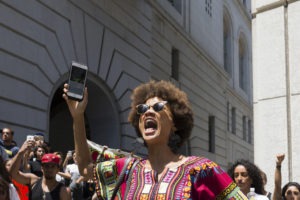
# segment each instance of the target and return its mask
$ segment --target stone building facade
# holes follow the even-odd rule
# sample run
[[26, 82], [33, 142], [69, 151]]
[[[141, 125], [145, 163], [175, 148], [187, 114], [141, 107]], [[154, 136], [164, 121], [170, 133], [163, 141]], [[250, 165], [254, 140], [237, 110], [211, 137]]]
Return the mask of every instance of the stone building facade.
[[282, 183], [284, 184], [288, 181], [300, 181], [300, 175], [299, 166], [300, 164], [300, 157], [298, 154], [300, 151], [299, 140], [300, 142], [300, 119], [299, 103], [300, 97], [300, 70], [299, 66], [300, 60], [299, 52], [300, 44], [299, 36], [300, 32], [300, 12], [300, 1], [284, 0], [285, 1], [273, 0], [258, 0], [252, 2], [253, 8], [253, 66], [254, 107], [255, 161], [267, 174], [269, 181], [268, 187], [272, 192], [274, 185], [274, 175], [276, 155], [280, 153], [285, 153], [285, 158], [282, 168]]
[[0, 127], [8, 126], [14, 128], [17, 142], [21, 145], [26, 136], [35, 132], [44, 132], [53, 149], [65, 151], [73, 148], [72, 127], [70, 116], [62, 97], [62, 86], [67, 80], [69, 67], [71, 60], [86, 63], [89, 68], [88, 80], [89, 96], [89, 103], [86, 114], [88, 137], [98, 143], [130, 151], [138, 150], [139, 154], [147, 154], [145, 148], [140, 148], [136, 142], [134, 129], [127, 123], [127, 117], [130, 107], [130, 96], [132, 89], [141, 83], [153, 79], [158, 80], [163, 79], [171, 81], [187, 93], [195, 113], [195, 125], [191, 138], [181, 151], [186, 154], [201, 155], [211, 158], [226, 168], [228, 164], [239, 158], [247, 158], [253, 161], [253, 134], [251, 26], [251, 0], [199, 1], [171, 0], [57, 0], [28, 1], [3, 0], [0, 4], [0, 59], [1, 63], [0, 74], [0, 102], [1, 108]]

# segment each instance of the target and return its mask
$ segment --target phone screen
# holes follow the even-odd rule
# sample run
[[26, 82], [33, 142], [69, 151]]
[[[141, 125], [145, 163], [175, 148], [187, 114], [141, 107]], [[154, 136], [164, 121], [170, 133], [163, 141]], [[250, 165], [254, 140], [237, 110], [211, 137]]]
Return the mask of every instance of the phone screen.
[[73, 66], [72, 68], [70, 80], [71, 81], [81, 84], [83, 84], [85, 79], [86, 70], [79, 67]]
[[80, 100], [83, 98], [83, 93], [85, 86], [87, 71], [87, 67], [78, 63], [74, 63], [73, 61], [70, 74], [69, 83], [69, 87], [68, 96], [75, 99]]
[[27, 136], [26, 140], [29, 141], [30, 140], [34, 141], [34, 136], [32, 135], [27, 135]]

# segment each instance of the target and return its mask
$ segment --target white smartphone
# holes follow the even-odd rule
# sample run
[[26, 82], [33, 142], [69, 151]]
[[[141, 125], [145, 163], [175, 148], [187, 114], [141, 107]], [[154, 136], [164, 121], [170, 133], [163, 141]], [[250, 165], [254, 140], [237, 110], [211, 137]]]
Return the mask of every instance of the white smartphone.
[[72, 151], [70, 149], [67, 154], [67, 156], [72, 156]]
[[69, 76], [69, 80], [68, 82], [69, 86], [67, 94], [70, 98], [80, 101], [84, 98], [83, 97], [86, 81], [87, 74], [88, 68], [86, 65], [73, 61], [72, 60], [71, 67]]
[[27, 136], [26, 140], [29, 141], [30, 140], [35, 141], [34, 136], [32, 135], [27, 135]]

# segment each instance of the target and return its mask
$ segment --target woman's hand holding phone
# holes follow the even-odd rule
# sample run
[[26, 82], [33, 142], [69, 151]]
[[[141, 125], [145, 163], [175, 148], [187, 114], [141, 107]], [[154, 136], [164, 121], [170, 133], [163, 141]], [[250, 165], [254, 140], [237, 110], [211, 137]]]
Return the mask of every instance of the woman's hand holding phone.
[[67, 83], [63, 85], [65, 86], [64, 87], [63, 91], [64, 91], [63, 97], [65, 100], [68, 106], [70, 112], [74, 120], [77, 116], [83, 116], [84, 113], [87, 105], [88, 99], [88, 92], [87, 88], [84, 89], [84, 93], [82, 101], [74, 100], [75, 99], [70, 99], [67, 94], [69, 86]]
[[83, 99], [87, 76], [88, 68], [86, 65], [73, 61], [71, 63], [71, 68], [70, 68], [68, 84], [69, 85], [67, 94], [69, 98], [80, 101]]

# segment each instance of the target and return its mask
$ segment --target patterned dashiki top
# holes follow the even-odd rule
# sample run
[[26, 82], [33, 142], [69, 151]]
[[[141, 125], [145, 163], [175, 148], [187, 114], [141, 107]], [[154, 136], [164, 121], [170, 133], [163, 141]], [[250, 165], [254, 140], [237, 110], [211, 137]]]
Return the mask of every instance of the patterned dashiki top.
[[[247, 198], [239, 189], [226, 172], [223, 171], [220, 166], [206, 158], [193, 156], [189, 156], [184, 163], [177, 167], [173, 168], [167, 168], [163, 171], [159, 180], [156, 172], [145, 167], [146, 163], [145, 159], [141, 160], [132, 170], [131, 168], [133, 161], [128, 165], [125, 179], [115, 199], [140, 200], [179, 200], [184, 199], [211, 200], [215, 199], [220, 200], [226, 199], [231, 200], [243, 200]], [[94, 178], [96, 182], [96, 189], [98, 197], [104, 199], [109, 199], [114, 188], [115, 180], [122, 169], [124, 158], [120, 159], [107, 161], [96, 164]]]

